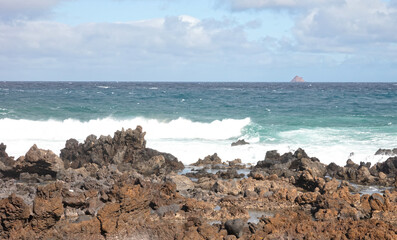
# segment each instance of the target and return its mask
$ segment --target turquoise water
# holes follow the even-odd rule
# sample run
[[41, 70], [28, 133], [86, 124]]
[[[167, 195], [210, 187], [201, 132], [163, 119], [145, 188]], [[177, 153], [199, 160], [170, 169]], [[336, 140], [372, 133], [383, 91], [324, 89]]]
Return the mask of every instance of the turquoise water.
[[[81, 141], [89, 134], [111, 134], [122, 127], [133, 128], [138, 124], [142, 125], [147, 132], [148, 146], [172, 153], [186, 163], [194, 162], [200, 157], [216, 152], [227, 161], [238, 157], [247, 162], [255, 162], [263, 159], [267, 150], [277, 149], [281, 152], [290, 151], [302, 146], [310, 154], [325, 162], [335, 161], [343, 164], [349, 156], [356, 161], [378, 161], [383, 159], [372, 156], [378, 148], [390, 148], [397, 147], [397, 84], [391, 83], [186, 83], [170, 83], [64, 82], [0, 82], [0, 141], [8, 145], [8, 152], [16, 156], [24, 154], [33, 143], [57, 152], [62, 148], [66, 139], [73, 137]], [[243, 137], [252, 144], [246, 146], [231, 148], [230, 143]]]

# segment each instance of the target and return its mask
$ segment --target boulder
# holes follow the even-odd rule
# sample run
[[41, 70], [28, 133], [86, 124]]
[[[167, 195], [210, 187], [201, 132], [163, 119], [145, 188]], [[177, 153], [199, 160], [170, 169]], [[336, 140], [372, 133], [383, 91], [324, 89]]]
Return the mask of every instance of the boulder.
[[229, 220], [225, 222], [225, 228], [228, 232], [229, 235], [233, 235], [239, 238], [242, 236], [244, 225], [245, 227], [245, 222], [241, 219], [232, 219], [234, 220]]
[[7, 198], [0, 200], [0, 239], [7, 239], [14, 236], [10, 236], [9, 233], [13, 231], [17, 231], [21, 229], [25, 226], [27, 221], [31, 215], [31, 211], [29, 206], [19, 197], [14, 193]]
[[166, 178], [168, 179], [166, 180], [170, 181], [176, 185], [176, 190], [179, 191], [183, 191], [191, 189], [194, 189], [194, 184], [188, 177], [181, 175], [172, 175]]
[[213, 165], [222, 164], [222, 160], [221, 159], [217, 154], [217, 153], [212, 154], [214, 155], [209, 155], [204, 158], [205, 159], [199, 159], [196, 163], [190, 164], [193, 166], [198, 166]]
[[12, 172], [14, 176], [18, 176], [23, 173], [36, 174], [43, 177], [50, 176], [50, 180], [51, 178], [55, 179], [58, 173], [64, 169], [64, 165], [62, 160], [55, 154], [50, 150], [46, 150], [40, 149], [34, 144], [29, 150], [24, 157], [20, 157], [15, 163], [13, 167]]
[[375, 168], [377, 171], [382, 172], [388, 175], [390, 175], [390, 177], [394, 177], [397, 176], [397, 157], [390, 157], [385, 161], [381, 163], [376, 164], [373, 168]]
[[37, 189], [37, 194], [34, 200], [33, 205], [33, 211], [34, 217], [32, 223], [33, 228], [39, 231], [43, 231], [50, 228], [55, 225], [57, 221], [59, 221], [61, 217], [64, 213], [64, 209], [62, 199], [62, 190], [63, 184], [60, 182], [56, 182], [43, 186], [39, 186]]
[[0, 162], [1, 162], [6, 166], [11, 167], [13, 166], [15, 162], [13, 157], [9, 157], [7, 153], [6, 152], [6, 144], [5, 146], [2, 142], [0, 145]]
[[243, 139], [241, 139], [237, 141], [232, 143], [231, 146], [233, 147], [236, 146], [246, 145], [250, 144]]
[[113, 138], [109, 136], [102, 136], [98, 139], [94, 134], [87, 137], [84, 143], [79, 143], [74, 139], [70, 139], [65, 143], [65, 148], [61, 150], [61, 155], [65, 168], [71, 168], [75, 169], [88, 166], [90, 164], [95, 164], [99, 168], [113, 164], [122, 172], [130, 171], [134, 169], [140, 173], [146, 175], [157, 174], [165, 174], [183, 169], [184, 165], [180, 162], [173, 155], [166, 153], [162, 153], [146, 147], [145, 132], [143, 132], [141, 126], [137, 126], [135, 130], [129, 129], [115, 132]]
[[392, 148], [394, 149], [378, 149], [375, 154], [376, 155], [397, 155], [397, 148]]

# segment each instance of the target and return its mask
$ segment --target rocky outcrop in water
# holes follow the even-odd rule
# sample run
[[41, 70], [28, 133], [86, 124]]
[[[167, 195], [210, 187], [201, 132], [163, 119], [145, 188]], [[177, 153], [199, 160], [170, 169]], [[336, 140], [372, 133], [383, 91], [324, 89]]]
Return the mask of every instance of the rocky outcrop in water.
[[397, 148], [392, 148], [394, 149], [378, 149], [376, 153], [374, 154], [377, 155], [397, 155]]
[[295, 76], [290, 82], [298, 83], [305, 82], [303, 78], [299, 76]]
[[249, 143], [244, 140], [246, 139], [241, 139], [237, 141], [232, 143], [231, 146], [234, 147], [235, 146], [248, 145]]
[[323, 177], [326, 173], [326, 165], [319, 162], [318, 158], [310, 158], [303, 149], [297, 149], [293, 154], [289, 152], [281, 155], [276, 151], [268, 151], [266, 154], [265, 160], [259, 161], [252, 172], [252, 174], [256, 173], [260, 173], [266, 176], [269, 175], [275, 174], [280, 177], [297, 177], [300, 171], [302, 171], [310, 169], [313, 173], [314, 176]]
[[102, 136], [98, 139], [94, 134], [87, 137], [84, 143], [78, 143], [75, 139], [71, 139], [66, 142], [65, 148], [61, 150], [60, 156], [64, 162], [65, 168], [71, 168], [75, 169], [84, 167], [90, 164], [94, 164], [100, 168], [106, 166], [113, 164], [117, 166], [118, 170], [123, 171], [128, 171], [134, 169], [145, 175], [157, 174], [156, 175], [171, 173], [169, 172], [180, 170], [184, 168], [183, 164], [170, 154], [166, 153], [162, 153], [152, 149], [146, 148], [146, 141], [144, 137], [146, 133], [142, 131], [142, 127], [138, 126], [135, 130], [129, 129], [115, 132], [114, 137], [106, 136]]
[[203, 166], [207, 165], [214, 166], [220, 164], [222, 164], [222, 160], [217, 154], [217, 153], [212, 154], [214, 155], [209, 155], [204, 158], [205, 159], [200, 159], [195, 163], [192, 164], [192, 166]]
[[345, 166], [341, 167], [333, 163], [329, 164], [327, 167], [327, 172], [331, 177], [335, 177], [339, 179], [346, 180], [356, 183], [366, 185], [375, 185], [392, 186], [396, 184], [397, 170], [397, 157], [389, 157], [386, 161], [379, 163], [371, 167], [370, 163], [361, 162], [360, 165], [354, 163], [350, 160], [348, 160]]

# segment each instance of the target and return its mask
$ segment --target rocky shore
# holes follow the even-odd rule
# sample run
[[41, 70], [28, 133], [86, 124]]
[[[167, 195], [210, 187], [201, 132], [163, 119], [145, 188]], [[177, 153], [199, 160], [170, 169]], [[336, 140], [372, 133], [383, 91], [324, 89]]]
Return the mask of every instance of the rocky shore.
[[[391, 156], [384, 162], [373, 166], [369, 163], [356, 164], [350, 160], [343, 166], [322, 164], [317, 158], [308, 156], [303, 149], [281, 155], [276, 151], [267, 151], [265, 159], [252, 166], [243, 165], [240, 159], [225, 162], [216, 154], [200, 159], [191, 166], [185, 166], [172, 155], [147, 148], [142, 127], [138, 126], [135, 130], [129, 129], [115, 132], [114, 136], [88, 136], [83, 144], [72, 138], [67, 141], [59, 156], [48, 150], [44, 150], [35, 145], [23, 156], [15, 160], [7, 154], [5, 144], [0, 144], [0, 239], [221, 239], [397, 239], [397, 157]], [[379, 154], [388, 154], [394, 152], [385, 150]]]

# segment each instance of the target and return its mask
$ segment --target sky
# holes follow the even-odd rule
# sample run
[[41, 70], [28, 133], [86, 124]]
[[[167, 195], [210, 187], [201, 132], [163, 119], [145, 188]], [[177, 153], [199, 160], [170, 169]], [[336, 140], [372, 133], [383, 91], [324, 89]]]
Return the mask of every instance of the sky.
[[250, 82], [289, 82], [296, 74], [311, 82], [397, 82], [397, 0], [185, 0], [0, 0], [0, 81], [227, 81]]

